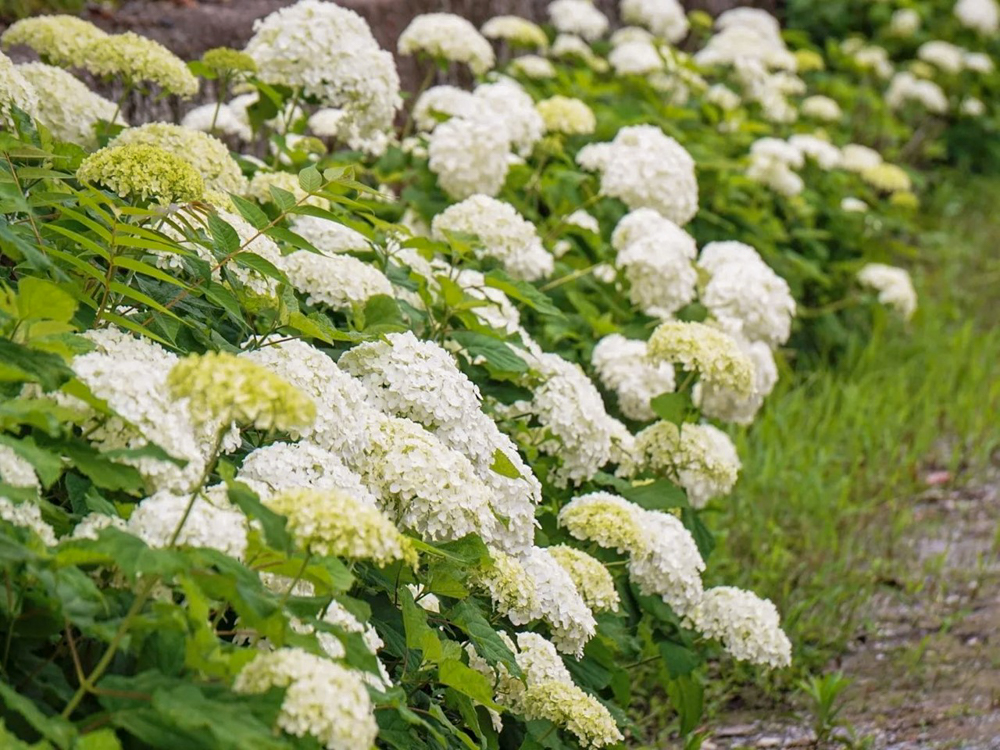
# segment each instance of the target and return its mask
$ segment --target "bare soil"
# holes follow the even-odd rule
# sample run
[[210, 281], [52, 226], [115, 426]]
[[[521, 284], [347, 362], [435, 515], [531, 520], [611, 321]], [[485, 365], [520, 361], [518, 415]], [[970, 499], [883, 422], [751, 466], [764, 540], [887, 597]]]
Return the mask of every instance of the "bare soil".
[[[915, 500], [916, 525], [907, 543], [902, 569], [913, 571], [906, 581], [891, 582], [871, 603], [867, 624], [839, 665], [831, 665], [853, 681], [847, 690], [842, 729], [837, 730], [837, 746], [892, 750], [1000, 750], [1000, 546], [1000, 470], [996, 466], [985, 479], [959, 489], [930, 488]], [[806, 712], [789, 709], [786, 716], [748, 712], [725, 715], [704, 748], [811, 747], [816, 743]]]

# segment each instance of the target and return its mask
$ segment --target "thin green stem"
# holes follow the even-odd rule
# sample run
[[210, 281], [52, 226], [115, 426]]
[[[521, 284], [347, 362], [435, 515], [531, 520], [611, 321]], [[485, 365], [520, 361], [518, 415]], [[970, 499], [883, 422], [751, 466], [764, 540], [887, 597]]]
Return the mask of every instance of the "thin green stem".
[[279, 606], [284, 607], [291, 595], [295, 587], [302, 578], [307, 568], [311, 558], [311, 554], [307, 552], [305, 556], [298, 572], [289, 585], [282, 598]]
[[551, 290], [589, 274], [601, 264], [597, 263], [582, 269], [579, 269], [552, 281], [540, 287], [540, 291], [546, 292]]

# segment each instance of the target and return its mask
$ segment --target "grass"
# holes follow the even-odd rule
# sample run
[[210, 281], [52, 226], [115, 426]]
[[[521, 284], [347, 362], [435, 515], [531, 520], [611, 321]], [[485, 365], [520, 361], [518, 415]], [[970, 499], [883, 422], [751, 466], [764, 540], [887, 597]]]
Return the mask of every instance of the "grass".
[[948, 469], [961, 482], [1000, 445], [1000, 378], [996, 377], [1000, 354], [999, 306], [993, 303], [1000, 267], [1000, 221], [993, 214], [992, 196], [1000, 195], [1000, 180], [943, 179], [926, 209], [916, 276], [922, 307], [909, 326], [903, 326], [887, 314], [878, 316], [873, 336], [850, 353], [836, 370], [819, 372], [785, 386], [772, 397], [754, 426], [736, 439], [745, 466], [735, 494], [709, 522], [721, 538], [711, 569], [717, 582], [734, 581], [776, 601], [796, 648], [797, 672], [819, 669], [855, 633], [864, 605], [877, 585], [897, 584], [908, 572], [895, 562], [897, 545], [910, 523], [910, 503], [930, 468]]

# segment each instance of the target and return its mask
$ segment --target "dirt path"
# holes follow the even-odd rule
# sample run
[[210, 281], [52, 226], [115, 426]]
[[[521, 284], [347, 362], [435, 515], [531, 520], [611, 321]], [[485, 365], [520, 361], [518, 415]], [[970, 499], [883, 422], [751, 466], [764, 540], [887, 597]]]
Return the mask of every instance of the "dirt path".
[[[841, 746], [882, 750], [1000, 750], [1000, 469], [996, 468], [982, 481], [960, 489], [931, 488], [916, 500], [914, 529], [905, 548], [905, 568], [913, 572], [908, 581], [886, 589], [873, 600], [865, 634], [857, 639], [839, 667], [853, 682], [845, 692]], [[750, 714], [725, 715], [704, 748], [810, 747], [815, 743], [808, 719], [790, 709], [788, 718]]]

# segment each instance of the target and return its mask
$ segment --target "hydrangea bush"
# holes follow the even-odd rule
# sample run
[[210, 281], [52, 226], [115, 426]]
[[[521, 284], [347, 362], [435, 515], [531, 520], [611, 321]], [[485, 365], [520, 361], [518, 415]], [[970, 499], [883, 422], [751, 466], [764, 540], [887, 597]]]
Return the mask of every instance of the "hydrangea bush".
[[[786, 365], [831, 352], [865, 330], [880, 304], [907, 320], [918, 308], [912, 281], [888, 252], [904, 248], [921, 181], [911, 164], [940, 156], [940, 137], [975, 115], [963, 94], [991, 81], [992, 62], [979, 48], [921, 47], [904, 72], [864, 40], [819, 50], [763, 12], [741, 8], [713, 20], [669, 2], [622, 0], [623, 27], [582, 0], [556, 0], [546, 28], [508, 16], [477, 28], [447, 13], [418, 17], [402, 35], [398, 52], [477, 76], [471, 90], [441, 85], [416, 92], [405, 112], [394, 62], [357, 14], [328, 2], [304, 0], [259, 21], [245, 52], [214, 50], [189, 66], [137, 35], [107, 36], [73, 18], [31, 18], [10, 26], [1, 43], [31, 45], [45, 61], [19, 66], [0, 55], [0, 202], [0, 564], [3, 568], [0, 741], [8, 748], [507, 748], [616, 747], [636, 738], [629, 712], [637, 676], [661, 682], [674, 705], [681, 735], [698, 727], [709, 664], [730, 658], [769, 670], [789, 667], [793, 649], [774, 604], [715, 579], [710, 561], [715, 539], [701, 512], [727, 500], [742, 470], [730, 431], [753, 422]], [[118, 81], [118, 90], [190, 96], [207, 77], [225, 99], [187, 112], [181, 123], [124, 124], [119, 105], [72, 77], [78, 68]], [[928, 66], [965, 78], [936, 82]]]

